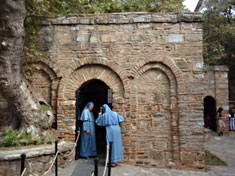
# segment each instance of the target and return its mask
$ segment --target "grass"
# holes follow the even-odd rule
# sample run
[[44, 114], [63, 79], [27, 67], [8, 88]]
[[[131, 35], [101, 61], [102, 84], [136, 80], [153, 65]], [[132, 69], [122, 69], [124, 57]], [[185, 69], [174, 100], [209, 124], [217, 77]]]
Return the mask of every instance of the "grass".
[[208, 165], [220, 165], [227, 166], [227, 164], [222, 160], [207, 150], [205, 150], [205, 156], [206, 154], [205, 160], [205, 164]]

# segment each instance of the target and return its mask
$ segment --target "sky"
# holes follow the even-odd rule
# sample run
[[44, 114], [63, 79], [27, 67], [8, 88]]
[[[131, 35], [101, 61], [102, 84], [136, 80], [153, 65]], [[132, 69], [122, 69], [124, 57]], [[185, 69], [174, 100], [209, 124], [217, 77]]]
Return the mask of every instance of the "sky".
[[191, 11], [194, 11], [198, 2], [198, 0], [186, 0], [182, 3]]

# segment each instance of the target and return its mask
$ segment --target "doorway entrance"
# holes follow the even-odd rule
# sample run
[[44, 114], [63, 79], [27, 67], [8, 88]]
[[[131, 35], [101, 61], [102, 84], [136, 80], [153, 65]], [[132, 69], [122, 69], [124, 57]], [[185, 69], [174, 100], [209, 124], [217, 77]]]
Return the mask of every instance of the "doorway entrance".
[[[108, 104], [112, 109], [112, 101], [110, 97], [112, 97], [112, 92], [110, 88], [103, 82], [99, 80], [90, 80], [82, 85], [80, 89], [76, 91], [76, 112], [77, 116], [76, 129], [81, 129], [82, 127], [82, 122], [77, 119], [79, 119], [82, 112], [87, 103], [90, 101], [94, 102], [94, 106], [93, 113], [96, 120], [101, 109], [99, 108], [104, 104]], [[96, 135], [97, 156], [101, 159], [101, 158], [105, 158], [106, 150], [106, 131], [105, 127], [96, 126], [95, 125]], [[78, 159], [80, 156], [80, 150], [81, 140], [79, 139], [76, 152], [76, 158], [74, 159]]]
[[216, 102], [214, 98], [210, 96], [208, 96], [204, 98], [204, 127], [211, 129], [211, 130], [216, 132], [217, 131], [217, 127], [216, 110]]

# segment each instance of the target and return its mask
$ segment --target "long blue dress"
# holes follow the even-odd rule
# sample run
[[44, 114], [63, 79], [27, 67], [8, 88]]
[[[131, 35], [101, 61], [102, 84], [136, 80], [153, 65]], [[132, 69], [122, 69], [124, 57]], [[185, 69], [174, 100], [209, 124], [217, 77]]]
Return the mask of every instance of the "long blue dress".
[[[83, 110], [82, 115], [80, 120], [83, 121], [83, 124], [81, 132], [81, 138], [80, 155], [83, 157], [95, 156], [96, 154], [96, 143], [95, 126], [95, 120], [92, 112], [91, 112], [88, 108]], [[85, 133], [88, 129], [90, 132], [90, 134], [89, 135]]]
[[[112, 161], [113, 163], [124, 160], [123, 154], [122, 139], [121, 132], [119, 124], [120, 123], [124, 121], [124, 117], [115, 112], [112, 111], [112, 112], [111, 116], [107, 111], [103, 114], [99, 114], [99, 116], [96, 121], [96, 124], [99, 126], [106, 126], [106, 141], [109, 146], [110, 141], [111, 142], [113, 142], [112, 147]], [[111, 121], [106, 118], [112, 119]]]

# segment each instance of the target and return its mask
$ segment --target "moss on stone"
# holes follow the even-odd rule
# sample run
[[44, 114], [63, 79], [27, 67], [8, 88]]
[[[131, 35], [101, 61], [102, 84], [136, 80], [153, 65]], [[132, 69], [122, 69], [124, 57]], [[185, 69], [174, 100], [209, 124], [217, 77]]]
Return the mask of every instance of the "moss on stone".
[[43, 113], [47, 112], [48, 111], [52, 111], [52, 108], [48, 105], [44, 104], [40, 104], [40, 112]]

